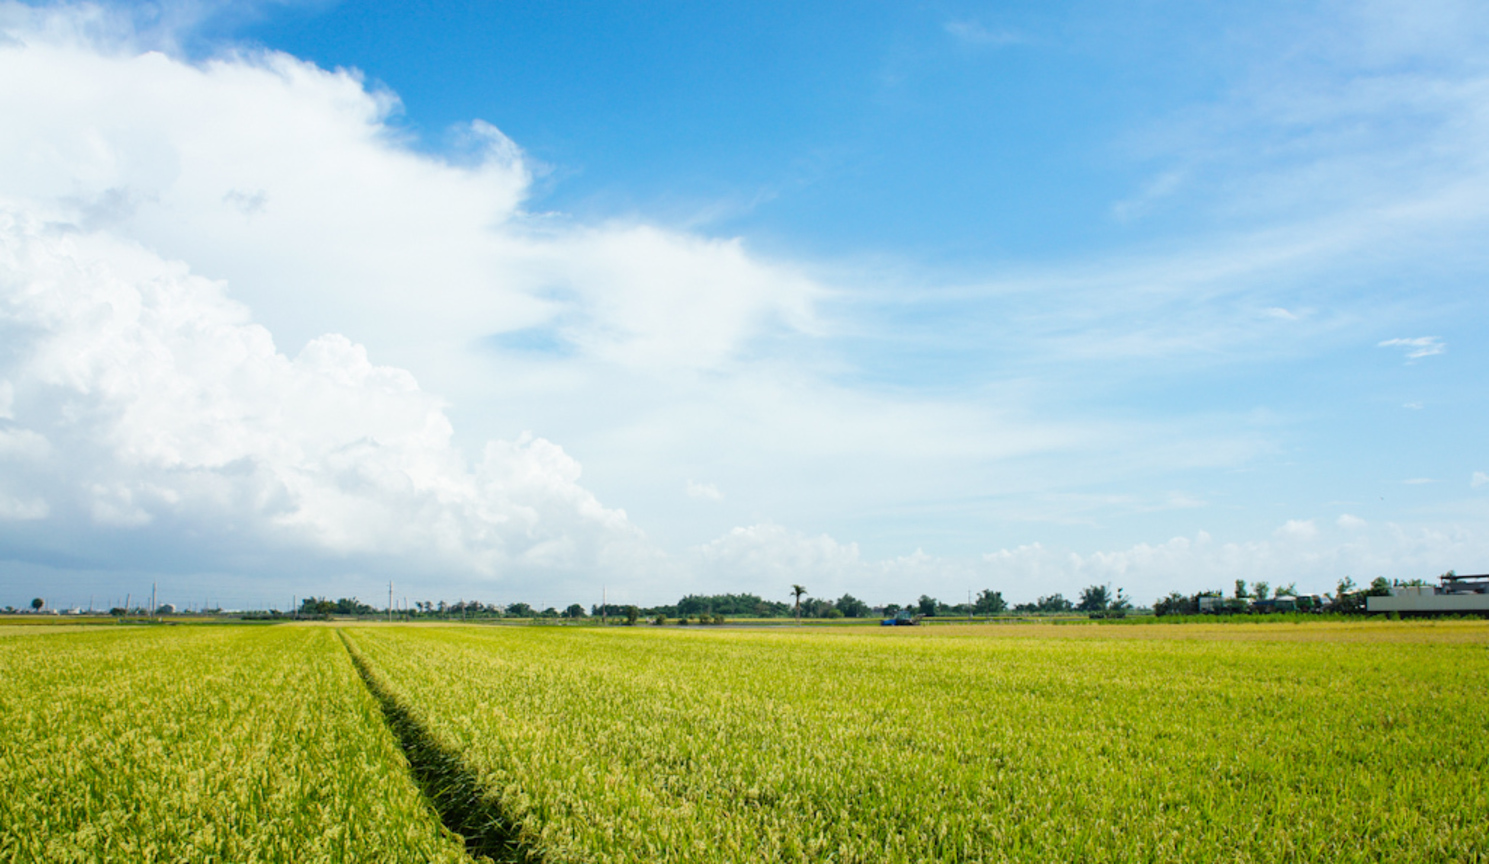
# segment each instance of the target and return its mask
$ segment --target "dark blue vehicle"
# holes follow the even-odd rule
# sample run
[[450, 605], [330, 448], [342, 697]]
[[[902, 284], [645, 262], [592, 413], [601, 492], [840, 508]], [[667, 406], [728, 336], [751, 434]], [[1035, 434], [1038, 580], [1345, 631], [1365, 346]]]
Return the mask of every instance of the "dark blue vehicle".
[[881, 620], [881, 626], [915, 626], [919, 624], [923, 616], [918, 614], [912, 616], [908, 610], [900, 610], [893, 618], [886, 618]]

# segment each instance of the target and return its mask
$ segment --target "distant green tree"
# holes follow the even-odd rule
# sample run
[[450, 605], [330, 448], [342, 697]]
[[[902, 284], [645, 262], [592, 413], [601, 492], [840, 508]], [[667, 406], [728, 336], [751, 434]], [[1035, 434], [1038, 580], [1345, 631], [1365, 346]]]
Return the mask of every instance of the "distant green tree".
[[834, 603], [835, 607], [843, 616], [850, 618], [857, 618], [868, 617], [871, 612], [870, 608], [867, 604], [851, 595], [846, 593]]
[[1155, 616], [1197, 614], [1197, 602], [1178, 591], [1171, 591], [1169, 595], [1154, 602], [1153, 607]]
[[1047, 612], [1066, 612], [1073, 611], [1075, 606], [1071, 601], [1064, 598], [1062, 594], [1058, 593], [1047, 597], [1042, 597], [1038, 599], [1037, 604], [1040, 611]]
[[582, 605], [577, 603], [572, 603], [563, 612], [564, 617], [572, 619], [577, 619], [586, 617], [586, 613]]
[[1252, 592], [1253, 599], [1263, 601], [1268, 600], [1270, 588], [1269, 583], [1265, 581], [1257, 581], [1254, 585]]
[[1001, 593], [990, 589], [986, 589], [979, 592], [973, 607], [975, 614], [990, 615], [1001, 613], [1009, 607]]
[[1076, 607], [1077, 611], [1093, 612], [1106, 610], [1111, 602], [1110, 588], [1106, 585], [1092, 585], [1082, 590], [1080, 600]]
[[799, 622], [801, 615], [801, 597], [806, 594], [807, 590], [804, 586], [797, 584], [792, 584], [791, 592], [795, 601], [795, 616]]
[[530, 605], [522, 602], [517, 602], [508, 605], [505, 610], [505, 614], [510, 617], [523, 618], [529, 618], [536, 617], [535, 613]]
[[918, 614], [928, 617], [932, 617], [936, 615], [938, 609], [941, 605], [940, 601], [928, 595], [922, 594], [918, 600], [916, 606]]
[[1294, 597], [1298, 596], [1296, 588], [1296, 583], [1294, 582], [1278, 587], [1273, 593], [1275, 597]]
[[638, 607], [634, 605], [629, 605], [625, 607], [626, 617], [626, 622], [628, 626], [634, 626], [640, 618], [640, 611]]
[[1024, 603], [1016, 605], [1013, 611], [1020, 612], [1055, 613], [1074, 611], [1075, 606], [1059, 592], [1053, 595], [1040, 597], [1032, 603]]
[[38, 597], [31, 600], [31, 608], [35, 611], [40, 611], [45, 605], [44, 599]]
[[377, 612], [370, 605], [362, 603], [354, 598], [339, 598], [332, 606], [332, 613], [342, 615], [369, 615]]
[[1235, 582], [1234, 598], [1243, 600], [1251, 598], [1247, 586], [1247, 581], [1238, 578]]

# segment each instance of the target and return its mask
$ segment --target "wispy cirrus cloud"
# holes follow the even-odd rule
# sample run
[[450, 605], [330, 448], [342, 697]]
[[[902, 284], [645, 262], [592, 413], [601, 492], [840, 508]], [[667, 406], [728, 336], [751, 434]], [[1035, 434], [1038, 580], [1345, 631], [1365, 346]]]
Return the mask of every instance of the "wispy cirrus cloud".
[[1413, 360], [1445, 353], [1447, 349], [1446, 345], [1440, 338], [1433, 336], [1408, 338], [1395, 338], [1379, 342], [1376, 347], [1398, 347], [1404, 349], [1408, 359]]
[[956, 40], [968, 45], [997, 47], [1027, 43], [1029, 38], [1016, 30], [1005, 28], [991, 28], [974, 20], [953, 20], [945, 23], [942, 28]]

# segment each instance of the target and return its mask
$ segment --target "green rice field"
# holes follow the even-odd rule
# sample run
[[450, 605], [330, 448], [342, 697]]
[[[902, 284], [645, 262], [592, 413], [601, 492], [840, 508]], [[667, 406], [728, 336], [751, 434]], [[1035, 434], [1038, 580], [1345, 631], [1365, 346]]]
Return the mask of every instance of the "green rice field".
[[444, 830], [410, 778], [403, 755], [331, 629], [233, 627], [90, 627], [65, 633], [35, 626], [0, 640], [0, 849], [0, 860], [62, 862], [465, 861], [463, 845]]
[[0, 639], [0, 788], [25, 791], [0, 799], [0, 860], [536, 860], [560, 862], [933, 861], [1486, 861], [1489, 852], [1489, 628], [1484, 622], [1365, 622], [1256, 625], [1037, 625], [803, 629], [338, 625], [100, 627], [81, 632], [29, 632]]

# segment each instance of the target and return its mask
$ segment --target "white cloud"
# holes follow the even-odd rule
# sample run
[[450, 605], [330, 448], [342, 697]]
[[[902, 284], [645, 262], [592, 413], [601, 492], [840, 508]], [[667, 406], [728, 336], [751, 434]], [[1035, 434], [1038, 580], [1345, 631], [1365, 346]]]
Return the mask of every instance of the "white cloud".
[[1471, 488], [1477, 489], [1489, 484], [1489, 473], [1476, 471], [1471, 474], [1470, 483]]
[[20, 482], [0, 498], [0, 518], [47, 520], [52, 530], [5, 537], [10, 556], [45, 558], [63, 541], [71, 553], [110, 567], [129, 555], [112, 539], [118, 529], [146, 530], [164, 524], [225, 548], [255, 544], [284, 558], [307, 555], [320, 560], [388, 560], [451, 569], [463, 577], [518, 579], [538, 573], [633, 572], [658, 558], [622, 511], [607, 508], [579, 484], [580, 466], [557, 445], [535, 437], [489, 443], [474, 466], [450, 443], [451, 427], [438, 399], [423, 391], [408, 371], [375, 365], [364, 348], [336, 334], [316, 339], [292, 358], [278, 352], [270, 336], [215, 284], [136, 246], [98, 234], [64, 230], [0, 209], [0, 327], [11, 350], [0, 364], [0, 373], [29, 395], [0, 433], [0, 459], [26, 461], [7, 478]]
[[1317, 536], [1318, 532], [1317, 525], [1311, 520], [1289, 520], [1277, 529], [1276, 534], [1279, 538], [1297, 540], [1309, 540]]
[[1404, 485], [1427, 485], [1436, 482], [1433, 478], [1409, 478], [1402, 481]]
[[856, 565], [861, 560], [857, 544], [841, 544], [825, 534], [811, 537], [775, 524], [766, 523], [737, 528], [697, 549], [702, 559], [719, 562], [733, 562], [779, 575], [800, 572], [820, 572], [824, 569], [838, 570]]
[[528, 437], [485, 445], [473, 465], [456, 445], [444, 401], [427, 392], [398, 361], [457, 389], [476, 376], [542, 381], [513, 353], [490, 349], [492, 334], [538, 331], [577, 362], [630, 375], [684, 376], [727, 367], [761, 335], [815, 332], [819, 286], [793, 269], [752, 257], [738, 240], [699, 237], [630, 221], [586, 227], [522, 209], [532, 175], [521, 149], [492, 125], [477, 120], [461, 131], [464, 156], [449, 160], [417, 152], [389, 121], [398, 108], [394, 95], [368, 88], [355, 72], [328, 72], [280, 53], [245, 51], [193, 64], [168, 53], [139, 51], [131, 21], [95, 8], [32, 9], [6, 5], [1, 16], [0, 83], [0, 128], [0, 334], [15, 350], [0, 362], [0, 451], [50, 456], [7, 476], [0, 519], [42, 518], [51, 529], [2, 541], [20, 557], [56, 557], [68, 532], [157, 532], [109, 565], [110, 542], [93, 545], [96, 566], [150, 566], [148, 545], [162, 561], [191, 558], [174, 544], [204, 549], [193, 566], [232, 569], [211, 559], [213, 549], [244, 548], [339, 558], [360, 569], [437, 568], [456, 577], [517, 578], [529, 571], [567, 572], [582, 580], [622, 570], [643, 584], [667, 569], [622, 511], [604, 507], [579, 482], [579, 464], [549, 440]]
[[1368, 524], [1365, 520], [1350, 514], [1342, 514], [1337, 518], [1336, 523], [1339, 527], [1351, 530], [1363, 528]]
[[1395, 338], [1379, 342], [1377, 347], [1400, 347], [1406, 349], [1406, 356], [1410, 359], [1414, 359], [1446, 353], [1446, 345], [1437, 337], [1417, 337], [1415, 338]]
[[137, 240], [167, 257], [187, 259], [195, 272], [228, 280], [231, 289], [280, 340], [296, 347], [324, 332], [353, 333], [377, 350], [409, 358], [433, 345], [468, 346], [492, 334], [544, 327], [566, 346], [603, 362], [655, 368], [708, 369], [726, 362], [761, 331], [814, 327], [813, 304], [821, 289], [800, 274], [748, 255], [738, 240], [714, 240], [636, 224], [577, 226], [523, 211], [532, 175], [521, 149], [492, 125], [476, 120], [461, 131], [472, 158], [460, 164], [415, 152], [388, 122], [399, 104], [393, 94], [369, 89], [352, 71], [329, 72], [277, 52], [242, 52], [195, 64], [77, 35], [76, 10], [35, 11], [29, 26], [10, 30], [19, 44], [0, 49], [0, 80], [30, 82], [0, 90], [0, 193], [46, 219]]
[[689, 479], [686, 488], [686, 494], [691, 498], [718, 501], [722, 501], [724, 497], [721, 491], [713, 483], [701, 483]]

